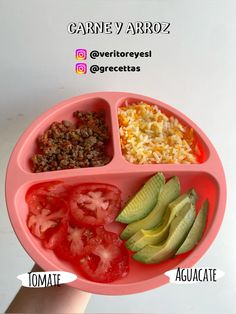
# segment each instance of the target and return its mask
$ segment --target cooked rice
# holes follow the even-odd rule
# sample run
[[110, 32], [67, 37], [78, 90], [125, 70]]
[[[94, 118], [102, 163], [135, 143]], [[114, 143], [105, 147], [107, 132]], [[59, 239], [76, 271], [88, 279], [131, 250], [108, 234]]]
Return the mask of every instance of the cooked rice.
[[168, 117], [158, 109], [158, 107], [154, 105], [149, 105], [143, 102], [138, 102], [140, 103], [123, 106], [118, 109], [120, 140], [122, 152], [124, 156], [128, 161], [136, 164], [159, 163], [197, 163], [196, 154], [194, 150], [194, 145], [195, 141], [192, 129], [181, 124], [174, 116]]

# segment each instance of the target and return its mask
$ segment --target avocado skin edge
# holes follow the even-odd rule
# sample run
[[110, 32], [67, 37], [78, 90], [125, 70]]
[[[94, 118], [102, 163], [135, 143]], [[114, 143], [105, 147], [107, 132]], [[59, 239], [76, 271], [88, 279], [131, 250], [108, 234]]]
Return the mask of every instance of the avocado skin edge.
[[178, 250], [175, 255], [179, 255], [187, 252], [193, 249], [198, 243], [201, 239], [204, 232], [206, 226], [209, 204], [208, 200], [206, 200], [201, 207], [193, 224], [191, 228], [184, 241]]

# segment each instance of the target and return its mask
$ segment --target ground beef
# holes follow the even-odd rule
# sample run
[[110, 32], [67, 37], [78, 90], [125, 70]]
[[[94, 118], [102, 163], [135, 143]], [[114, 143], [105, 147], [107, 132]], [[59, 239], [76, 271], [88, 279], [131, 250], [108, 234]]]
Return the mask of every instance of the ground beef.
[[40, 172], [76, 168], [102, 166], [108, 163], [110, 159], [106, 152], [106, 147], [109, 140], [109, 136], [108, 129], [105, 123], [105, 116], [104, 111], [94, 112], [83, 112], [77, 111], [72, 114], [77, 120], [76, 125], [69, 121], [55, 122], [52, 123], [48, 130], [38, 137], [38, 143], [39, 153], [32, 156], [32, 172]]

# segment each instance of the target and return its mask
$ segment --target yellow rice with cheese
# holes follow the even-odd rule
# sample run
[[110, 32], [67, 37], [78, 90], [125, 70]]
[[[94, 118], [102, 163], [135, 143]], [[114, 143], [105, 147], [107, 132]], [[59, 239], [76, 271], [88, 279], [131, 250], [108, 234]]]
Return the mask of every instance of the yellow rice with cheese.
[[192, 129], [182, 125], [173, 115], [169, 117], [160, 111], [157, 106], [147, 104], [143, 102], [138, 102], [140, 103], [123, 106], [118, 109], [119, 128], [121, 149], [124, 156], [129, 162], [137, 164], [162, 163], [183, 163], [188, 164], [198, 162], [194, 150], [194, 137]]

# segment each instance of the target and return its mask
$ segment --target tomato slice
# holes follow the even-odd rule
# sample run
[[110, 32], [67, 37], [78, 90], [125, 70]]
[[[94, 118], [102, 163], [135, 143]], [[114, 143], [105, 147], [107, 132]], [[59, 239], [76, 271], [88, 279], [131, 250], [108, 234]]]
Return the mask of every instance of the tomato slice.
[[26, 195], [26, 201], [28, 205], [29, 211], [27, 222], [28, 227], [33, 235], [40, 239], [45, 248], [53, 250], [56, 255], [61, 259], [69, 262], [74, 267], [81, 270], [85, 277], [93, 281], [100, 282], [111, 282], [127, 275], [129, 269], [128, 262], [128, 252], [124, 245], [124, 242], [114, 233], [106, 231], [103, 226], [113, 221], [121, 208], [121, 192], [117, 187], [107, 184], [81, 184], [71, 187], [60, 181], [54, 181], [52, 182], [42, 183], [32, 186], [28, 191]]
[[59, 224], [56, 227], [48, 229], [46, 233], [46, 236], [41, 240], [43, 245], [45, 248], [53, 250], [60, 246], [63, 241], [64, 241], [65, 237], [68, 227], [68, 222], [67, 220], [63, 218]]
[[98, 226], [107, 224], [113, 221], [118, 213], [121, 207], [121, 194], [120, 190], [116, 187], [112, 185], [106, 184], [93, 184], [87, 183], [85, 184], [80, 184], [72, 188], [69, 197], [69, 203], [71, 218], [73, 222], [79, 226]]
[[[81, 228], [77, 226], [74, 226], [69, 224], [64, 232], [63, 238], [62, 241], [58, 242], [54, 248], [53, 248], [56, 255], [61, 259], [73, 262], [74, 260], [79, 258], [83, 256], [84, 255], [86, 246], [89, 240], [90, 239], [95, 236], [95, 230], [94, 230], [90, 228]], [[57, 240], [58, 236], [56, 236]]]
[[[66, 202], [62, 199], [57, 197], [44, 195], [40, 195], [29, 200], [29, 208], [31, 209], [28, 217], [27, 224], [32, 234], [33, 234], [40, 239], [44, 239], [48, 237], [47, 233], [58, 226], [68, 215], [68, 207]], [[32, 206], [35, 202], [35, 207]]]
[[124, 245], [123, 241], [121, 241], [117, 234], [107, 231], [101, 227], [96, 229], [96, 236], [90, 239], [87, 244], [85, 252], [85, 256], [80, 260], [79, 267], [86, 278], [96, 282], [101, 282], [105, 283], [113, 281], [125, 277], [128, 273], [129, 268], [128, 261], [128, 252]]
[[37, 214], [41, 209], [42, 205], [43, 204], [45, 200], [45, 196], [49, 196], [62, 198], [66, 199], [67, 198], [68, 190], [70, 189], [70, 185], [66, 184], [65, 184], [61, 181], [53, 181], [49, 182], [36, 184], [30, 187], [30, 188], [27, 192], [25, 198], [29, 208], [29, 212]]

